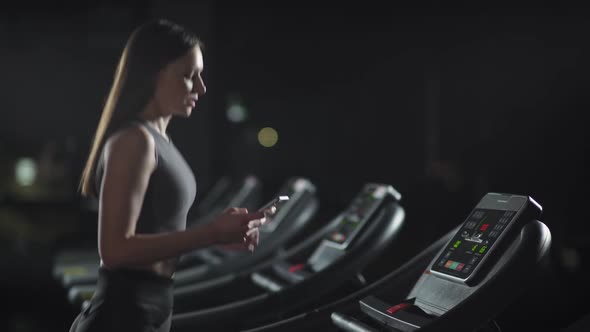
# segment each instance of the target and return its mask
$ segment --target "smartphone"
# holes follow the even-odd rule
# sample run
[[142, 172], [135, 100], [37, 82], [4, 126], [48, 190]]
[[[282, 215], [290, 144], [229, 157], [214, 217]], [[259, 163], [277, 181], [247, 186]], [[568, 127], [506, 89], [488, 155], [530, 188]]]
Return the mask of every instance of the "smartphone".
[[258, 211], [262, 211], [267, 209], [273, 206], [277, 207], [278, 204], [285, 202], [289, 200], [289, 196], [278, 196], [273, 199], [258, 209]]
[[505, 250], [505, 246], [510, 238], [519, 232], [523, 225], [541, 216], [542, 207], [529, 196], [493, 193], [488, 193], [481, 199], [468, 216], [458, 231], [442, 250], [432, 264], [430, 270], [432, 274], [445, 279], [465, 284], [472, 285], [483, 276], [493, 262], [491, 258]]

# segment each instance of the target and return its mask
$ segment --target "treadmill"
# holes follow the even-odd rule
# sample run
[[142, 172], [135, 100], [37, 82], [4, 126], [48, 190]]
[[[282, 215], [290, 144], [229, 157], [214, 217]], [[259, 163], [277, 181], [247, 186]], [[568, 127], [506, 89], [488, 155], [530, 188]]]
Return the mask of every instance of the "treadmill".
[[[256, 176], [250, 175], [234, 180], [227, 176], [221, 178], [207, 193], [201, 203], [197, 206], [192, 218], [188, 221], [187, 226], [189, 227], [210, 221], [214, 216], [230, 206], [241, 206], [251, 208], [260, 204], [261, 198], [262, 184]], [[54, 277], [60, 280], [62, 284], [65, 288], [69, 288], [75, 285], [95, 283], [97, 278], [100, 258], [97, 247], [91, 251], [69, 251], [63, 252], [56, 257], [53, 270]]]
[[[447, 330], [460, 331], [473, 331], [490, 321], [512, 302], [524, 289], [529, 278], [534, 277], [540, 266], [540, 262], [548, 255], [551, 242], [551, 235], [547, 226], [538, 220], [541, 216], [542, 208], [535, 200], [528, 196], [493, 193], [489, 193], [483, 197], [450, 241], [444, 246], [419, 279], [415, 283], [406, 297], [402, 299], [389, 297], [385, 294], [370, 295], [360, 300], [359, 304], [362, 314], [366, 316], [373, 327], [366, 331], [392, 330], [397, 331], [414, 331], [418, 330], [433, 331]], [[355, 322], [348, 319], [346, 314], [336, 312], [331, 315], [334, 323], [346, 331], [357, 330], [351, 327]]]
[[230, 283], [222, 279], [215, 280], [207, 284], [189, 285], [175, 291], [175, 313], [172, 319], [173, 331], [205, 330], [210, 331], [226, 331], [255, 326], [295, 315], [310, 306], [316, 306], [363, 287], [367, 283], [362, 273], [394, 242], [404, 223], [405, 213], [399, 202], [402, 196], [390, 185], [375, 183], [367, 183], [347, 207], [323, 228], [297, 245], [264, 264], [230, 277]]
[[[175, 287], [225, 276], [233, 272], [238, 271], [259, 263], [273, 255], [283, 247], [292, 242], [301, 241], [297, 236], [306, 228], [319, 208], [319, 201], [316, 195], [316, 186], [306, 178], [298, 177], [292, 177], [279, 189], [277, 196], [287, 195], [291, 198], [280, 206], [272, 219], [260, 228], [260, 243], [254, 252], [227, 250], [215, 246], [196, 250], [183, 256], [181, 268], [176, 271], [174, 277], [174, 283]], [[68, 300], [76, 306], [83, 306], [86, 300], [90, 299], [95, 289], [95, 279], [90, 283], [81, 283], [75, 284], [68, 290]]]

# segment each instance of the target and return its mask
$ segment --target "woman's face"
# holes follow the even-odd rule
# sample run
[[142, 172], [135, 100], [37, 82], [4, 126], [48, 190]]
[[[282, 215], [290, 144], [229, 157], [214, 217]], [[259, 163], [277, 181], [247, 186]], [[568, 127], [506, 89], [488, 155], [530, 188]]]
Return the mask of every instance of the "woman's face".
[[195, 108], [198, 98], [206, 93], [206, 88], [201, 76], [203, 69], [203, 58], [202, 53], [199, 47], [195, 47], [183, 56], [165, 67], [159, 74], [156, 83], [154, 95], [154, 100], [162, 115], [176, 115], [186, 117], [190, 116], [191, 112]]

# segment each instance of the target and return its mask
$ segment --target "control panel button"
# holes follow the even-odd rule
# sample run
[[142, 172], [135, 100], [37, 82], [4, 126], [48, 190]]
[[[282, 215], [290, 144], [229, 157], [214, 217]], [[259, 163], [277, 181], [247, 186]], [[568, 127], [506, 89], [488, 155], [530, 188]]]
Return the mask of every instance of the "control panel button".
[[289, 267], [288, 270], [290, 273], [294, 273], [304, 268], [305, 266], [305, 264], [296, 264]]
[[409, 306], [411, 304], [406, 303], [403, 303], [393, 306], [386, 310], [387, 313], [392, 314], [396, 313], [396, 312], [405, 308]]

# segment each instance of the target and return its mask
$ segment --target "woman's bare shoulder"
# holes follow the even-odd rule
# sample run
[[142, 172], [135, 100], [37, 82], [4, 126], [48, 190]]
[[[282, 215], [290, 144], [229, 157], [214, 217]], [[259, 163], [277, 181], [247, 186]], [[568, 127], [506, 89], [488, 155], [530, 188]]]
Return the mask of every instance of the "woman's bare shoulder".
[[139, 125], [130, 125], [116, 131], [109, 136], [105, 143], [105, 151], [107, 159], [124, 160], [139, 160], [154, 157], [155, 145], [154, 139], [146, 129]]

